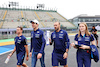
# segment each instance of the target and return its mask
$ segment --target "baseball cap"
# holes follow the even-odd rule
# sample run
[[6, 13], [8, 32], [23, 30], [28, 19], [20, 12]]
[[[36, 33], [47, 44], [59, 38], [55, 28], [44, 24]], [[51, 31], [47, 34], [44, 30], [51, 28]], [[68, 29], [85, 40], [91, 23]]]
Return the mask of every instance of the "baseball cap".
[[35, 19], [36, 20], [31, 20], [30, 23], [34, 22], [35, 23], [39, 24], [39, 22]]

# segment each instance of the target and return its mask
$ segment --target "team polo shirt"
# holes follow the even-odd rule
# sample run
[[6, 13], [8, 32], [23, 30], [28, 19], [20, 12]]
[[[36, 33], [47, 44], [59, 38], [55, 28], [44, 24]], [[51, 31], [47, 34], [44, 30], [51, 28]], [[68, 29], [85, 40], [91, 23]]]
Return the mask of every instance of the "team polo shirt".
[[83, 37], [80, 33], [80, 37], [78, 37], [78, 34], [76, 34], [74, 40], [77, 41], [78, 41], [78, 45], [85, 45], [90, 46], [90, 42], [94, 40], [94, 38], [92, 34], [89, 36], [84, 35]]
[[45, 44], [45, 40], [43, 35], [43, 31], [39, 29], [35, 30], [37, 31], [32, 31], [31, 34], [31, 41], [30, 52], [31, 52], [33, 48], [33, 51], [37, 52], [42, 53], [44, 52]]
[[20, 37], [16, 36], [14, 40], [15, 40], [16, 52], [17, 54], [21, 52], [25, 53], [26, 52], [25, 49], [24, 45], [27, 45], [27, 40], [22, 34]]
[[53, 52], [58, 53], [62, 53], [66, 52], [66, 49], [69, 49], [70, 42], [67, 32], [65, 30], [61, 30], [58, 32], [54, 31], [51, 35], [51, 42], [53, 43], [54, 41], [54, 48]]

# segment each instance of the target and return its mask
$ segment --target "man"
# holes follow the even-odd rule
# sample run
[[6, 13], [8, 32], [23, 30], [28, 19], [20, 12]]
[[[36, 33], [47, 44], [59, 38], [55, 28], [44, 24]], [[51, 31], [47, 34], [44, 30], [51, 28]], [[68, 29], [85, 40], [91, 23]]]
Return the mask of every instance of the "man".
[[[33, 20], [29, 22], [32, 23], [32, 28], [33, 26], [34, 31], [31, 32], [31, 40], [30, 53], [30, 57], [32, 57], [31, 66], [32, 67], [36, 67], [36, 63], [38, 59], [40, 59], [41, 65], [41, 67], [45, 67], [44, 58], [44, 53], [45, 55], [44, 51], [45, 45], [45, 40], [43, 35], [43, 31], [38, 28], [39, 24], [40, 23], [36, 20]], [[33, 53], [32, 51], [33, 48]]]
[[94, 25], [91, 30], [91, 31], [94, 36], [96, 40], [97, 48], [99, 48], [98, 44], [98, 40], [97, 29], [96, 30]]
[[25, 52], [27, 56], [26, 57], [27, 62], [29, 58], [28, 55], [28, 46], [26, 41], [27, 41], [25, 37], [22, 35], [23, 29], [23, 28], [18, 26], [17, 28], [17, 32], [16, 30], [17, 35], [14, 40], [15, 40], [15, 46], [14, 50], [9, 54], [10, 58], [16, 50], [17, 62], [17, 67], [22, 67], [20, 66], [27, 67], [29, 67], [24, 63], [22, 62], [24, 62], [25, 54]]
[[62, 64], [64, 67], [68, 67], [67, 62], [68, 53], [70, 42], [69, 44], [69, 40], [67, 32], [64, 30], [60, 29], [60, 23], [59, 22], [55, 22], [54, 25], [55, 30], [51, 35], [50, 44], [51, 46], [54, 41], [54, 49], [52, 55], [52, 66], [54, 67], [58, 67], [59, 66], [59, 62], [61, 66]]

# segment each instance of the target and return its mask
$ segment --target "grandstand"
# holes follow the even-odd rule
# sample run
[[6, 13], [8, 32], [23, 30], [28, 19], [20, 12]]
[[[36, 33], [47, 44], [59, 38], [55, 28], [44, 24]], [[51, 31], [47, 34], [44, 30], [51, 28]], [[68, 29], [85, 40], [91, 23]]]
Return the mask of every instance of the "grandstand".
[[52, 10], [40, 10], [28, 9], [30, 10], [26, 9], [27, 10], [23, 9], [18, 9], [4, 8], [0, 8], [0, 27], [1, 29], [5, 29], [10, 28], [8, 29], [12, 28], [16, 28], [18, 26], [22, 26], [26, 28], [32, 28], [31, 24], [29, 22], [30, 20], [37, 19], [40, 23], [39, 27], [42, 28], [54, 27], [53, 26], [53, 24], [55, 21], [59, 21], [60, 22], [62, 26], [69, 28], [71, 27], [74, 28], [75, 26], [75, 25], [71, 23], [65, 18], [56, 11]]
[[86, 15], [82, 14], [82, 15], [77, 16], [70, 20], [71, 23], [72, 21], [74, 25], [75, 24], [77, 27], [78, 25], [78, 24], [82, 22], [86, 22], [88, 26], [89, 30], [90, 28], [91, 30], [92, 26], [96, 26], [99, 25], [100, 27], [100, 16], [99, 15], [91, 16]]

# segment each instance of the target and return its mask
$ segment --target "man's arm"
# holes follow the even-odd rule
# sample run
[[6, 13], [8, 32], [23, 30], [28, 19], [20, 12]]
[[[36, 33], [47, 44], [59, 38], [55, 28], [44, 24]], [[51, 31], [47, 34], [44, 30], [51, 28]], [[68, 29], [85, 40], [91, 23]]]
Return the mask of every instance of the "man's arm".
[[29, 56], [28, 53], [28, 48], [27, 39], [24, 39], [24, 45], [27, 56], [26, 57], [27, 62], [29, 58], [27, 57]]
[[37, 59], [40, 59], [42, 56], [45, 46], [46, 43], [42, 32], [41, 38], [42, 42], [42, 44], [41, 49], [37, 56]]
[[43, 32], [41, 36], [42, 44], [41, 49], [39, 53], [43, 53], [45, 46], [46, 42], [43, 35]]
[[68, 36], [67, 31], [65, 36], [66, 44], [66, 49], [69, 49], [70, 44], [70, 40]]
[[29, 55], [28, 50], [28, 45], [24, 45], [26, 52], [26, 56], [27, 54], [26, 58], [27, 62], [29, 58], [27, 57], [29, 57], [28, 53]]
[[14, 50], [9, 54], [10, 58], [16, 50], [16, 47], [14, 47]]
[[50, 43], [51, 46], [53, 42], [53, 40], [52, 36], [51, 34], [51, 39], [49, 39]]
[[30, 52], [32, 52], [33, 44], [32, 42], [33, 38], [31, 38], [31, 43], [30, 48]]
[[68, 54], [70, 43], [70, 41], [67, 33], [66, 31], [65, 37], [66, 43], [67, 41], [66, 46], [66, 51], [63, 56], [65, 60], [68, 56]]
[[33, 36], [31, 31], [31, 37], [32, 35], [31, 40], [30, 51], [29, 55], [31, 56], [29, 57], [32, 57], [32, 53], [33, 45], [33, 37], [32, 39]]
[[28, 45], [24, 45], [26, 52], [26, 53], [28, 57]]

